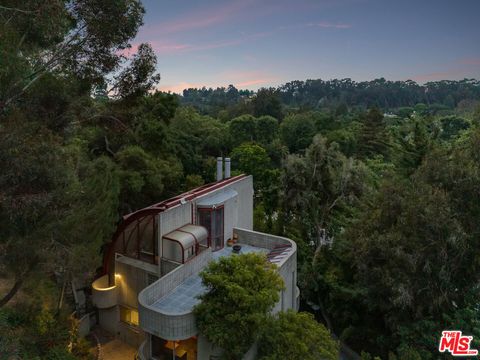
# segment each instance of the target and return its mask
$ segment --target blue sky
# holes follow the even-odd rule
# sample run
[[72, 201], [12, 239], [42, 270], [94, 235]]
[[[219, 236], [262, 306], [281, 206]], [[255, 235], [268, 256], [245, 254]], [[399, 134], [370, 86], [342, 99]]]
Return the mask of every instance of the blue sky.
[[433, 80], [447, 79], [480, 78], [480, 0], [235, 0], [142, 0], [146, 10], [144, 24], [133, 44], [147, 42], [151, 43], [157, 54], [159, 70], [162, 76], [159, 89], [178, 92], [187, 87], [213, 87], [233, 84], [239, 88], [256, 89], [260, 87], [278, 85], [292, 80], [346, 78], [366, 80], [382, 77], [392, 80], [412, 79], [421, 83]]

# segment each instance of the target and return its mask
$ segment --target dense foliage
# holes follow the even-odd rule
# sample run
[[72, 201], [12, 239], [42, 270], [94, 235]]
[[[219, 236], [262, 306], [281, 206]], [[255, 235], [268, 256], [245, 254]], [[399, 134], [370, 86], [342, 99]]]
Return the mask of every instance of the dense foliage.
[[473, 79], [466, 79], [459, 81], [446, 80], [426, 83], [421, 85], [411, 80], [403, 81], [389, 81], [383, 78], [376, 79], [371, 81], [357, 82], [347, 78], [330, 80], [314, 79], [303, 81], [292, 81], [276, 88], [262, 89], [255, 97], [253, 92], [235, 89], [231, 84], [228, 88], [204, 88], [198, 89], [192, 88], [183, 91], [182, 103], [194, 106], [201, 112], [223, 117], [227, 114], [231, 116], [237, 116], [242, 113], [249, 113], [256, 116], [261, 115], [271, 115], [278, 118], [282, 116], [279, 110], [282, 104], [288, 107], [304, 111], [309, 110], [336, 109], [337, 114], [344, 113], [349, 108], [356, 108], [363, 109], [373, 107], [379, 107], [388, 111], [399, 109], [403, 107], [413, 107], [418, 104], [427, 104], [430, 112], [435, 111], [455, 108], [467, 100], [476, 100], [480, 95], [480, 81]]
[[[153, 91], [159, 79], [155, 56], [149, 44], [140, 45], [135, 55], [127, 59], [123, 54], [142, 22], [143, 6], [135, 0], [43, 1], [2, 1], [0, 7], [0, 228], [0, 353], [35, 359], [83, 357], [82, 342], [72, 337], [68, 306], [61, 295], [65, 282], [74, 278], [91, 279], [101, 262], [102, 250], [122, 215], [215, 179], [215, 157], [231, 156], [233, 173], [246, 172], [255, 176], [255, 229], [293, 238], [298, 244], [299, 280], [303, 299], [318, 320], [338, 337], [343, 352], [385, 359], [436, 359], [440, 330], [456, 327], [478, 338], [479, 259], [480, 85], [477, 80], [443, 81], [420, 85], [410, 81], [375, 80], [357, 83], [348, 79], [293, 81], [282, 86], [253, 92], [230, 87], [215, 89], [188, 89], [180, 96]], [[327, 334], [303, 315], [281, 314], [273, 326], [279, 329], [303, 322], [325, 340]], [[246, 335], [240, 349], [227, 346], [238, 354], [260, 334], [248, 331], [258, 318], [241, 329]], [[274, 291], [266, 304], [254, 295], [247, 311], [268, 312]], [[310, 346], [311, 337], [296, 340], [299, 346]], [[271, 344], [281, 352], [287, 338]], [[205, 333], [229, 324], [219, 322]], [[317, 351], [331, 353], [331, 345]]]
[[228, 257], [222, 257], [218, 261], [212, 262], [201, 272], [202, 281], [208, 291], [200, 297], [201, 303], [194, 308], [197, 326], [201, 333], [213, 344], [224, 350], [223, 357], [227, 359], [242, 359], [244, 355], [259, 337], [264, 327], [268, 314], [279, 300], [279, 293], [284, 287], [283, 280], [275, 270], [275, 265], [267, 261], [264, 255], [252, 253]]
[[339, 348], [338, 343], [331, 338], [331, 334], [323, 325], [318, 323], [311, 314], [303, 312], [297, 313], [290, 310], [287, 312], [279, 312], [277, 316], [272, 316], [266, 324], [259, 343], [259, 351], [258, 356], [259, 360], [293, 359], [316, 360], [337, 360], [339, 356]]

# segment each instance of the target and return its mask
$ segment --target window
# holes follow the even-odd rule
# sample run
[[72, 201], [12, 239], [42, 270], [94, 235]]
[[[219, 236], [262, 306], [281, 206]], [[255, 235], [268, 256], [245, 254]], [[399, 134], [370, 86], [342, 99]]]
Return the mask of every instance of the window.
[[139, 320], [138, 311], [134, 309], [123, 306], [120, 306], [120, 319], [121, 321], [130, 325], [137, 326], [139, 325]]
[[117, 252], [129, 257], [141, 260], [153, 264], [158, 264], [157, 223], [155, 215], [151, 216], [147, 216], [139, 219], [129, 224], [122, 233], [122, 241], [119, 248], [116, 249]]
[[222, 207], [217, 209], [214, 212], [214, 226], [212, 230], [212, 238], [213, 246], [214, 250], [222, 249], [223, 247], [224, 228], [223, 224], [224, 220], [224, 208]]
[[195, 256], [195, 251], [194, 253], [195, 248], [193, 246], [185, 250], [184, 255], [184, 261], [185, 261]]
[[199, 224], [207, 229], [208, 233], [208, 241], [209, 245], [213, 248], [213, 251], [219, 250], [224, 247], [224, 208], [225, 207], [221, 206], [216, 208], [198, 208], [198, 220]]
[[210, 233], [211, 235], [212, 224], [211, 220], [212, 218], [212, 214], [211, 209], [207, 209], [199, 208], [198, 211], [198, 221], [199, 225], [203, 226], [207, 229], [208, 235], [208, 246], [212, 245], [211, 244]]

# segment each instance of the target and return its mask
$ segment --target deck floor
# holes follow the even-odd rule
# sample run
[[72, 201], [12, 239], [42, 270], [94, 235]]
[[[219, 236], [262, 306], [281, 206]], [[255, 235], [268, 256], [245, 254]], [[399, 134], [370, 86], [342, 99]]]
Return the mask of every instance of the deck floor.
[[[197, 298], [206, 292], [206, 288], [202, 283], [201, 277], [196, 273], [188, 278], [167, 295], [156, 301], [152, 306], [165, 314], [174, 315], [179, 315], [185, 313], [191, 312], [194, 306], [198, 304], [201, 301]], [[242, 254], [249, 253], [268, 253], [268, 249], [242, 244], [238, 244], [242, 246], [240, 253]], [[226, 247], [221, 250], [214, 252], [213, 255], [214, 260], [224, 256], [228, 256], [232, 255], [232, 247]]]

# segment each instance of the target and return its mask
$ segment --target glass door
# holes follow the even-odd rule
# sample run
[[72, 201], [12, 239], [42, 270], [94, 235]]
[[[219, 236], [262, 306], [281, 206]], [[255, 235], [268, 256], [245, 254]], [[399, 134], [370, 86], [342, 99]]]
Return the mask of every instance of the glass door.
[[223, 241], [224, 235], [224, 209], [225, 208], [221, 207], [214, 210], [213, 214], [214, 214], [212, 221], [212, 235], [213, 251], [219, 250], [224, 247]]
[[221, 206], [216, 208], [198, 208], [198, 224], [206, 228], [208, 233], [208, 243], [212, 250], [214, 251], [222, 249], [224, 246], [224, 208], [225, 207]]

